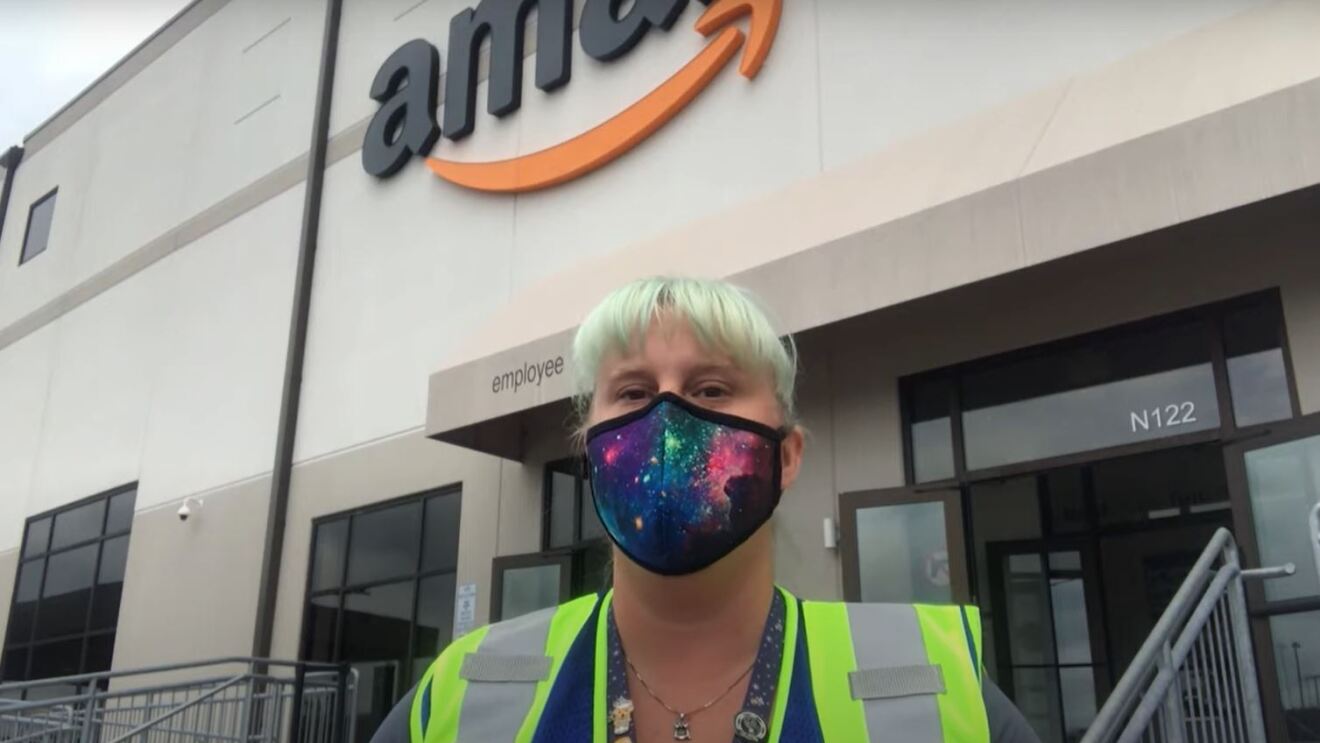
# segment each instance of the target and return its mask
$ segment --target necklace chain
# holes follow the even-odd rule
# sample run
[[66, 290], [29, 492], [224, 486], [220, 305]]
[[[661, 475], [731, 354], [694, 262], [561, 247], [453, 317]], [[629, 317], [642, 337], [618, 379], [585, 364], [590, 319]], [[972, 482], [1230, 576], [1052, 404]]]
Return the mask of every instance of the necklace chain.
[[722, 691], [703, 705], [688, 712], [679, 711], [662, 699], [649, 685], [630, 659], [624, 658], [627, 665], [649, 696], [671, 713], [677, 716], [680, 721], [685, 721], [708, 709], [725, 697], [744, 679], [750, 674], [756, 664], [756, 659], [735, 679]]

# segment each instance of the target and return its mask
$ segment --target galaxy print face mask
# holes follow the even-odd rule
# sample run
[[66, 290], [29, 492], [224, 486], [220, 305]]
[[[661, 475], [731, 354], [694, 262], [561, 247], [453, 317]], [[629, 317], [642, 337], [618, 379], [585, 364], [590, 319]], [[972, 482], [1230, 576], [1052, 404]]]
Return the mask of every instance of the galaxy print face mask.
[[697, 572], [725, 557], [754, 534], [770, 518], [781, 496], [781, 444], [785, 433], [749, 420], [706, 410], [668, 392], [658, 396], [644, 408], [592, 427], [587, 434], [587, 457], [597, 514], [611, 538], [630, 559], [649, 571], [664, 575], [684, 575]]

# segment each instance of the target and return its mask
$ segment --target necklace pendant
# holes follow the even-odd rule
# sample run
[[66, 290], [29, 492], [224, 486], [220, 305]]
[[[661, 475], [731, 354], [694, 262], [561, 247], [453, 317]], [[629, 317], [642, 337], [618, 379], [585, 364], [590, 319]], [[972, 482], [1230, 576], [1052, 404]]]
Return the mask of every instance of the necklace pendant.
[[691, 734], [690, 727], [685, 714], [679, 714], [673, 726], [673, 734], [674, 740], [683, 741], [687, 741], [691, 740]]

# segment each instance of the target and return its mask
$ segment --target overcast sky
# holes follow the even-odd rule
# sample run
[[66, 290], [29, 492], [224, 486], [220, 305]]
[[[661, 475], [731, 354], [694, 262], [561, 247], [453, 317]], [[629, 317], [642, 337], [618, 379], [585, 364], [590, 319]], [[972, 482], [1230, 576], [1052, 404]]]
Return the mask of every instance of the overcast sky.
[[187, 4], [189, 0], [0, 0], [0, 151], [21, 142], [23, 138]]

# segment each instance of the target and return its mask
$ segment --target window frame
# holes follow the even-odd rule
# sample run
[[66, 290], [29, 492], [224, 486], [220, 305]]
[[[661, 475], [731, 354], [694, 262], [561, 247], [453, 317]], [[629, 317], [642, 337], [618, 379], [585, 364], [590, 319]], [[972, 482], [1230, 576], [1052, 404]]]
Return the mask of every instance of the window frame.
[[[1280, 291], [1274, 288], [1131, 322], [912, 374], [899, 379], [900, 422], [905, 483], [920, 490], [961, 486], [980, 481], [1000, 479], [1094, 461], [1216, 441], [1226, 444], [1265, 433], [1272, 427], [1301, 416], [1300, 400]], [[1128, 336], [1189, 323], [1200, 324], [1210, 355], [1220, 419], [1219, 427], [1194, 432], [979, 469], [967, 468], [963, 427], [962, 380], [965, 375], [989, 368], [1030, 358], [1064, 354]], [[1279, 335], [1291, 412], [1290, 418], [1238, 427], [1230, 391], [1223, 331], [1224, 318], [1234, 310], [1267, 302], [1277, 310]], [[949, 380], [949, 408], [954, 474], [950, 478], [917, 482], [912, 437], [914, 388], [922, 382], [943, 376]]]
[[25, 264], [46, 252], [49, 246], [50, 237], [53, 231], [55, 203], [52, 208], [50, 223], [46, 231], [44, 243], [40, 251], [32, 254], [29, 250], [29, 244], [34, 215], [37, 209], [47, 202], [56, 200], [59, 189], [58, 185], [37, 199], [30, 205], [23, 240], [20, 246], [20, 253], [18, 265], [21, 266]]
[[[424, 570], [426, 534], [425, 527], [426, 503], [433, 498], [454, 497], [459, 499], [458, 516], [461, 526], [463, 489], [461, 484], [452, 484], [313, 518], [302, 602], [302, 615], [298, 647], [299, 658], [305, 660], [310, 657], [313, 614], [310, 610], [313, 599], [333, 596], [335, 617], [330, 662], [340, 662], [343, 653], [345, 598], [349, 593], [406, 582], [412, 584], [412, 605], [410, 611], [407, 653], [400, 668], [401, 677], [407, 684], [414, 677], [418, 635], [417, 617], [422, 581], [439, 576], [454, 576], [457, 590], [458, 559], [451, 568]], [[417, 557], [413, 572], [368, 581], [349, 584], [348, 580], [353, 532], [357, 517], [406, 505], [421, 503], [423, 524], [419, 530]], [[317, 535], [320, 526], [347, 519], [339, 581], [331, 588], [313, 589]], [[455, 544], [456, 555], [461, 555], [461, 529], [459, 529], [459, 544]], [[453, 641], [452, 635], [446, 646]]]
[[[96, 638], [118, 635], [118, 613], [112, 627], [92, 629], [95, 606], [95, 594], [101, 570], [104, 547], [107, 542], [121, 538], [132, 538], [132, 519], [127, 529], [106, 532], [110, 517], [110, 501], [125, 493], [132, 493], [136, 505], [137, 482], [111, 489], [32, 516], [24, 521], [23, 537], [19, 549], [5, 632], [0, 648], [0, 668], [6, 667], [10, 651], [22, 651], [26, 653], [23, 674], [26, 681], [42, 680], [32, 678], [33, 664], [36, 649], [74, 640], [82, 640], [77, 673], [93, 673], [108, 669], [87, 670], [90, 642]], [[95, 545], [97, 550], [92, 572], [92, 582], [82, 625], [82, 631], [38, 638], [37, 634], [50, 558], [84, 548]], [[50, 546], [53, 539], [55, 519], [61, 514], [79, 509], [99, 502], [105, 502], [98, 535], [55, 548]], [[35, 563], [42, 563], [42, 571], [27, 639], [20, 641], [14, 639], [14, 615], [20, 583], [19, 578], [24, 567]], [[32, 556], [26, 556], [31, 524], [45, 519], [50, 519], [44, 550]]]

